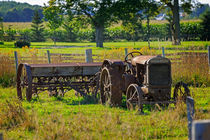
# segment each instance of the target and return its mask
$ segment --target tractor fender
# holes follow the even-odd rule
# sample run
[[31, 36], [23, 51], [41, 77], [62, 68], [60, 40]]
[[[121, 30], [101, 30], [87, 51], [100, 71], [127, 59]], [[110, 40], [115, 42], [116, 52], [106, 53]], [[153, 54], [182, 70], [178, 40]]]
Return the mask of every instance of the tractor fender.
[[123, 73], [125, 70], [125, 65], [123, 61], [119, 60], [113, 60], [105, 59], [102, 64], [102, 68], [107, 67], [108, 68], [112, 68], [117, 70], [121, 73]]

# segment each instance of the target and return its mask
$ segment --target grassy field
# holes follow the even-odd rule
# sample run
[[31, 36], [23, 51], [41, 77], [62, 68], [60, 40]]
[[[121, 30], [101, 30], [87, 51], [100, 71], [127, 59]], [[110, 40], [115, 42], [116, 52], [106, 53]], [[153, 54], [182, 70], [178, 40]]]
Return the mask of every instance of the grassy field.
[[[66, 93], [64, 97], [49, 97], [47, 93], [41, 93], [38, 98], [34, 98], [32, 102], [25, 101], [21, 102], [17, 100], [16, 89], [12, 87], [10, 88], [0, 88], [0, 130], [4, 135], [4, 139], [84, 139], [187, 139], [188, 133], [187, 124], [186, 105], [179, 104], [176, 108], [172, 105], [166, 109], [159, 111], [157, 108], [148, 106], [144, 107], [145, 111], [145, 114], [140, 114], [135, 111], [128, 111], [125, 107], [118, 108], [105, 106], [98, 104], [99, 101], [91, 98], [87, 99], [82, 97], [75, 96], [73, 91]], [[210, 88], [195, 88], [191, 87], [190, 89], [195, 102], [196, 113], [195, 114], [195, 120], [204, 119], [210, 119], [210, 93]], [[125, 99], [122, 103], [125, 104]]]
[[[5, 44], [0, 46], [0, 86], [9, 88], [0, 88], [0, 133], [3, 133], [5, 139], [89, 139], [187, 139], [188, 132], [187, 125], [186, 105], [180, 104], [175, 108], [172, 104], [166, 109], [159, 110], [155, 106], [144, 106], [145, 114], [140, 114], [136, 111], [128, 111], [125, 107], [125, 96], [123, 99], [122, 107], [118, 108], [101, 105], [98, 99], [92, 98], [84, 98], [79, 96], [75, 96], [74, 91], [67, 92], [64, 97], [49, 97], [47, 92], [42, 93], [30, 102], [17, 100], [15, 85], [14, 51], [18, 51], [19, 62], [26, 62], [22, 57], [30, 57], [30, 63], [40, 63], [40, 58], [43, 59], [42, 63], [47, 63], [46, 54], [46, 50], [50, 50], [50, 53], [75, 53], [84, 54], [86, 49], [92, 49], [93, 54], [100, 56], [100, 62], [107, 58], [112, 59], [124, 59], [124, 48], [128, 48], [128, 52], [135, 50], [141, 51], [144, 55], [157, 55], [162, 53], [161, 47], [166, 47], [165, 54], [185, 52], [198, 52], [207, 53], [206, 46], [210, 46], [210, 42], [192, 41], [194, 42], [182, 42], [182, 45], [176, 47], [171, 45], [171, 42], [151, 42], [151, 50], [148, 49], [147, 42], [136, 42], [134, 47], [134, 42], [104, 42], [104, 48], [96, 48], [94, 43], [74, 43], [58, 42], [56, 47], [52, 42], [32, 42], [31, 48], [25, 47], [21, 49], [14, 47], [14, 42], [5, 42]], [[195, 120], [210, 118], [210, 77], [207, 56], [202, 57], [199, 55], [188, 55], [178, 56], [175, 54], [169, 58], [179, 58], [178, 63], [173, 62], [178, 60], [172, 60], [172, 72], [173, 84], [181, 80], [195, 87], [190, 87], [192, 96], [195, 100], [195, 105], [196, 109]], [[59, 63], [64, 62], [59, 56], [51, 59], [53, 63]]]
[[[26, 29], [30, 29], [31, 27], [31, 22], [4, 22], [3, 25], [4, 25], [4, 29], [6, 29], [6, 31], [9, 27], [10, 25], [12, 29], [21, 30]], [[166, 20], [156, 21], [158, 20], [152, 20], [151, 19], [150, 24], [161, 24], [168, 23], [168, 21]], [[181, 20], [181, 23], [190, 22], [200, 22], [200, 20]], [[122, 24], [120, 23], [116, 24], [112, 26], [119, 26]], [[141, 22], [144, 24], [146, 24], [146, 21], [144, 20]], [[47, 27], [47, 23], [45, 21], [44, 26]]]
[[[207, 48], [207, 46], [210, 46], [210, 41], [183, 41], [180, 46], [179, 44], [178, 46], [172, 45], [172, 43], [168, 41], [161, 42], [155, 41], [151, 42], [150, 43], [151, 48], [153, 48], [157, 49], [161, 47], [164, 47], [168, 49], [199, 49], [203, 50]], [[55, 47], [53, 42], [32, 42], [31, 45], [32, 48], [49, 48], [69, 47], [95, 47], [97, 43], [93, 42], [85, 43], [81, 43], [73, 42], [75, 43], [61, 42], [57, 42]], [[148, 44], [147, 42], [135, 42], [135, 45], [134, 42], [104, 42], [104, 49], [111, 47], [117, 47], [117, 48], [121, 47], [125, 47], [130, 48], [128, 47], [137, 48], [141, 48], [149, 45]], [[0, 48], [14, 48], [14, 42], [4, 42], [4, 45], [0, 45]], [[99, 49], [101, 48], [96, 48]]]
[[[147, 46], [147, 42], [136, 42], [134, 47], [132, 42], [104, 42], [104, 48], [95, 47], [95, 43], [74, 43], [58, 42], [56, 47], [52, 42], [33, 42], [30, 48], [26, 47], [22, 48], [14, 48], [14, 42], [5, 42], [4, 45], [0, 45], [0, 85], [10, 85], [15, 78], [14, 53], [17, 50], [19, 63], [47, 63], [47, 57], [46, 53], [48, 49], [50, 53], [69, 54], [85, 54], [85, 49], [92, 49], [93, 55], [97, 55], [93, 57], [94, 61], [101, 62], [105, 59], [119, 59], [124, 60], [125, 52], [124, 48], [128, 48], [128, 52], [136, 50], [141, 51], [145, 55], [161, 55], [162, 51], [161, 47], [164, 46], [165, 48], [165, 53], [167, 57], [171, 58], [173, 62], [181, 61], [177, 59], [182, 59], [182, 63], [172, 63], [172, 69], [173, 81], [176, 82], [180, 80], [184, 81], [191, 85], [210, 85], [210, 76], [208, 73], [207, 47], [210, 46], [210, 41], [194, 41], [190, 42], [182, 42], [182, 45], [178, 46], [172, 46], [170, 42], [151, 42], [152, 49], [149, 50]], [[75, 61], [67, 60], [60, 56], [55, 56], [57, 57], [52, 57], [52, 63], [77, 62], [85, 62], [85, 57], [77, 57]], [[186, 52], [190, 52], [192, 53], [190, 57], [186, 53], [185, 56], [177, 55], [177, 53], [184, 53]], [[195, 53], [203, 53], [204, 56], [199, 56]]]

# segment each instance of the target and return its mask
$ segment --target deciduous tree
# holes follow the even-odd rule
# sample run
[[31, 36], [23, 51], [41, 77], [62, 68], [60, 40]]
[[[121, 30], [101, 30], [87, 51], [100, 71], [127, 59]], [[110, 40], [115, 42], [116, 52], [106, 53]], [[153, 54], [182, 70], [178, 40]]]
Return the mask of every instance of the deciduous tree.
[[166, 7], [169, 8], [170, 8], [171, 12], [171, 18], [168, 18], [171, 20], [170, 25], [171, 32], [172, 36], [172, 44], [175, 45], [179, 45], [181, 44], [180, 35], [180, 13], [179, 15], [180, 7], [185, 11], [185, 12], [190, 13], [192, 8], [198, 4], [199, 3], [195, 0], [179, 0], [181, 1], [177, 0], [160, 0], [161, 4]]
[[[51, 36], [54, 42], [54, 45], [56, 45], [56, 29], [58, 29], [61, 25], [63, 21], [63, 13], [61, 5], [60, 6], [56, 0], [51, 0], [47, 3], [50, 5], [47, 6], [46, 4], [44, 7], [43, 13], [45, 18], [48, 22], [48, 24], [47, 24], [49, 28], [50, 28], [53, 33], [52, 35], [51, 33]], [[61, 0], [57, 0], [59, 1]]]

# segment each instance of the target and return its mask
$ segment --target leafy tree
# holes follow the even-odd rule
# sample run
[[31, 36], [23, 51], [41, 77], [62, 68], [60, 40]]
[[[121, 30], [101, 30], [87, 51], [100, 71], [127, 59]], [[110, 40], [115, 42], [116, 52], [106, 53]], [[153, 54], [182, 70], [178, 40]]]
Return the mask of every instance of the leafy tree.
[[56, 0], [51, 0], [48, 2], [49, 6], [46, 6], [45, 4], [43, 12], [45, 18], [48, 22], [48, 24], [47, 24], [49, 28], [50, 28], [53, 33], [52, 35], [51, 33], [51, 37], [54, 43], [55, 46], [56, 44], [56, 29], [58, 29], [61, 25], [63, 21], [62, 9], [61, 9], [60, 5], [57, 4]]
[[[116, 21], [121, 15], [122, 18], [121, 14], [126, 15], [125, 13], [129, 13], [132, 12], [132, 6], [136, 5], [135, 4], [135, 3], [139, 3], [139, 1], [133, 0], [114, 0], [116, 1], [110, 0], [81, 0], [50, 0], [49, 5], [46, 9], [50, 9], [53, 11], [58, 11], [53, 8], [55, 7], [59, 8], [63, 13], [70, 13], [74, 15], [84, 15], [90, 19], [91, 24], [95, 29], [96, 39], [95, 37], [97, 47], [103, 47], [104, 35], [104, 29], [109, 26], [112, 22]], [[59, 15], [56, 12], [55, 15]], [[128, 11], [127, 7], [128, 8], [130, 9]]]
[[39, 42], [45, 41], [44, 34], [43, 36], [44, 27], [42, 23], [44, 22], [42, 21], [38, 11], [36, 10], [34, 13], [34, 14], [31, 27], [32, 35], [32, 41]]
[[13, 1], [0, 1], [0, 16], [3, 17], [5, 23], [6, 22], [31, 22], [32, 20], [33, 14], [35, 10], [38, 10], [40, 13], [41, 18], [43, 17], [42, 13], [39, 11], [42, 11], [42, 7], [37, 5], [32, 5], [25, 3], [20, 3]]
[[6, 32], [8, 37], [7, 41], [11, 41], [15, 40], [15, 37], [16, 31], [11, 28], [12, 26], [13, 25], [9, 25], [8, 30]]
[[63, 23], [63, 27], [66, 31], [66, 40], [68, 41], [72, 41], [72, 42], [76, 41], [77, 37], [77, 35], [76, 35], [80, 29], [88, 28], [88, 24], [86, 23], [89, 23], [88, 19], [83, 15], [76, 15], [78, 16], [72, 15], [70, 12], [66, 18], [65, 18]]
[[180, 6], [185, 12], [190, 13], [193, 7], [197, 5], [197, 1], [195, 0], [181, 0], [181, 2], [178, 1], [180, 0], [160, 0], [160, 1], [163, 6], [164, 7], [169, 8], [171, 12], [168, 12], [170, 17], [171, 18], [167, 18], [169, 19], [171, 33], [172, 35], [172, 44], [175, 45], [179, 45], [181, 44], [180, 37], [180, 16], [179, 14]]
[[138, 14], [132, 13], [130, 13], [130, 20], [123, 21], [122, 25], [123, 25], [124, 30], [130, 34], [133, 40], [134, 44], [135, 47], [135, 41], [139, 40], [138, 39], [138, 35], [140, 31], [142, 28], [141, 15], [137, 13]]
[[150, 50], [150, 18], [154, 17], [154, 16], [158, 15], [159, 12], [157, 11], [159, 10], [158, 5], [154, 0], [150, 0], [146, 3], [145, 4], [144, 8], [145, 6], [145, 8], [143, 12], [143, 14], [144, 14], [147, 21], [147, 36], [148, 46]]
[[27, 29], [19, 31], [20, 36], [20, 40], [27, 42], [30, 42], [31, 40], [31, 30], [30, 29]]
[[202, 27], [202, 39], [204, 40], [208, 40], [209, 42], [210, 38], [210, 10], [206, 11], [206, 12], [201, 19], [202, 19], [201, 25]]

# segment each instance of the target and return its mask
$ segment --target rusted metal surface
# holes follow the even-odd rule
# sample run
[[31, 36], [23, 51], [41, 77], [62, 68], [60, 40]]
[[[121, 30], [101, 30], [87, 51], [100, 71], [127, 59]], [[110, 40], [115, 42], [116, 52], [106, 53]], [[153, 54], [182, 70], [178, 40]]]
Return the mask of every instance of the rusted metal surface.
[[131, 61], [132, 65], [136, 66], [136, 63], [141, 64], [143, 64], [144, 65], [146, 61], [148, 61], [150, 59], [156, 57], [154, 56], [148, 56], [140, 55], [142, 56], [137, 56], [133, 58], [132, 59]]
[[96, 63], [66, 63], [52, 64], [26, 64], [29, 65], [31, 67], [69, 67], [72, 66], [70, 67], [79, 66], [99, 66], [100, 67], [102, 63], [98, 62]]
[[101, 101], [104, 105], [106, 103], [112, 106], [119, 106], [121, 103], [122, 98], [121, 81], [121, 75], [118, 71], [117, 69], [113, 69], [112, 67], [106, 68], [108, 67], [104, 67], [101, 72], [100, 77], [100, 87]]
[[37, 95], [42, 91], [49, 91], [53, 96], [61, 95], [63, 96], [65, 92], [69, 91], [69, 90], [73, 89], [79, 93], [83, 96], [87, 96], [90, 92], [96, 94], [98, 89], [98, 80], [101, 63], [66, 63], [64, 64], [20, 64], [18, 68], [17, 79], [17, 91], [18, 97], [19, 99], [23, 99], [23, 97], [24, 93], [29, 101], [30, 101], [33, 95]]
[[31, 71], [29, 66], [24, 64], [20, 64], [18, 68], [17, 75], [17, 94], [18, 98], [22, 100], [24, 95], [25, 97], [26, 95], [27, 100], [30, 100], [32, 95], [32, 78]]
[[[151, 55], [145, 56], [140, 54], [139, 56], [135, 56], [132, 54], [137, 52], [131, 52], [125, 57], [125, 61], [118, 61], [104, 60], [103, 65], [103, 69], [100, 78], [100, 85], [101, 97], [102, 103], [108, 102], [110, 104], [116, 102], [120, 103], [119, 98], [112, 98], [113, 95], [121, 97], [122, 93], [126, 93], [126, 100], [127, 98], [126, 104], [128, 109], [135, 108], [134, 106], [138, 106], [139, 110], [143, 110], [143, 104], [160, 104], [160, 106], [165, 104], [166, 106], [171, 103], [176, 103], [179, 97], [183, 97], [185, 95], [179, 86], [175, 87], [175, 92], [173, 98], [171, 96], [171, 63], [169, 59], [161, 56], [149, 56]], [[188, 93], [189, 91], [185, 89], [186, 95], [190, 95]], [[129, 54], [132, 58], [128, 59]], [[111, 86], [117, 87], [115, 89]], [[111, 79], [116, 79], [115, 81]], [[183, 93], [184, 95], [180, 94]]]

